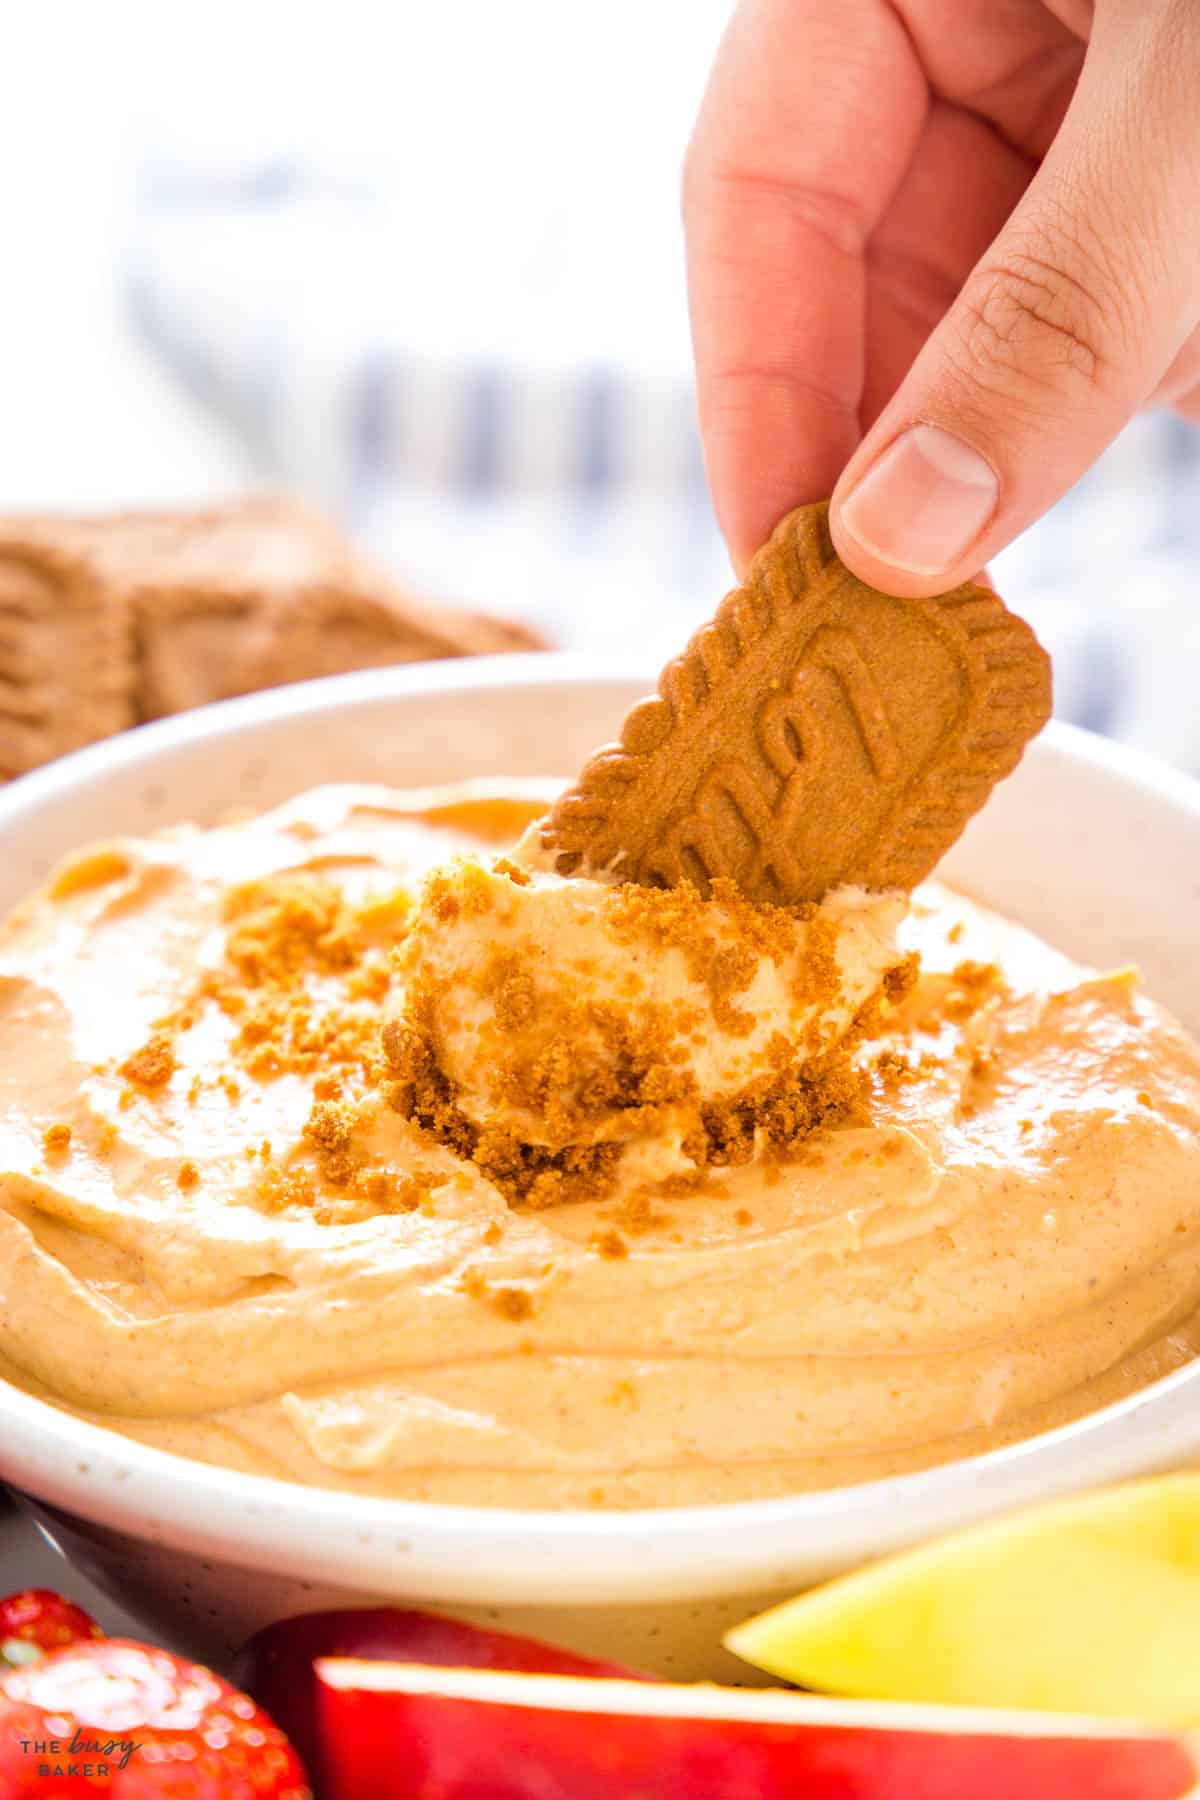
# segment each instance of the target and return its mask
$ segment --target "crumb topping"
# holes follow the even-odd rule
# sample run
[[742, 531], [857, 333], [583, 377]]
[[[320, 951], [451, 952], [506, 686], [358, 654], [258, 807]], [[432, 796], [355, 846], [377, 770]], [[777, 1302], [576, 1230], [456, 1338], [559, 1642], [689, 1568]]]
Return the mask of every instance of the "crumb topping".
[[946, 995], [942, 1008], [944, 1017], [955, 1023], [962, 1023], [978, 1012], [988, 999], [1007, 988], [1001, 969], [994, 963], [983, 963], [975, 961], [961, 961], [950, 973], [950, 992]]
[[523, 1142], [511, 1127], [478, 1126], [462, 1111], [426, 1037], [405, 1022], [393, 1020], [384, 1027], [381, 1041], [394, 1078], [387, 1096], [390, 1105], [460, 1157], [473, 1163], [510, 1201], [537, 1209], [563, 1200], [597, 1198], [609, 1189], [623, 1146], [613, 1143], [569, 1146], [560, 1152]]
[[[207, 1088], [238, 1104], [245, 1084], [302, 1077], [312, 1101], [296, 1142], [247, 1146], [254, 1200], [264, 1211], [303, 1210], [323, 1224], [380, 1212], [431, 1211], [436, 1190], [454, 1178], [395, 1149], [385, 1156], [371, 1142], [381, 1103], [408, 1123], [415, 1135], [490, 1181], [511, 1207], [537, 1210], [569, 1202], [618, 1200], [611, 1221], [590, 1239], [597, 1256], [628, 1257], [630, 1238], [672, 1226], [671, 1205], [703, 1192], [717, 1171], [757, 1160], [770, 1184], [784, 1164], [817, 1164], [826, 1134], [870, 1119], [874, 1095], [919, 1077], [931, 1059], [907, 1054], [894, 1020], [919, 980], [912, 955], [886, 973], [845, 1030], [835, 1035], [823, 1014], [843, 1000], [837, 921], [813, 903], [792, 907], [753, 903], [721, 879], [707, 898], [687, 883], [671, 891], [623, 885], [603, 890], [601, 930], [626, 955], [623, 966], [580, 956], [567, 980], [546, 987], [529, 939], [498, 929], [466, 977], [487, 1007], [480, 1039], [502, 1103], [492, 1115], [472, 1117], [439, 1058], [439, 1029], [452, 982], [409, 952], [417, 919], [430, 934], [467, 919], [509, 924], [534, 878], [508, 858], [464, 861], [427, 878], [419, 912], [403, 890], [354, 902], [326, 874], [290, 871], [239, 884], [224, 899], [222, 960], [201, 973], [178, 1007], [119, 1068], [130, 1085], [146, 1093], [165, 1088], [185, 1054], [182, 1040], [212, 1006], [230, 1022], [229, 1064], [214, 1074], [194, 1075], [182, 1098], [192, 1105]], [[754, 1077], [715, 1101], [701, 1092], [693, 1065], [715, 1031], [736, 1042], [756, 1030]], [[939, 1009], [947, 1020], [964, 1022], [1004, 985], [995, 965], [962, 961], [946, 979]], [[765, 1033], [747, 994], [764, 962], [783, 972], [783, 990], [804, 1025]], [[622, 1172], [630, 1142], [668, 1140], [688, 1167], [663, 1179], [641, 1181]], [[644, 971], [666, 952], [678, 953], [689, 981], [662, 998]], [[533, 1300], [523, 1287], [477, 1295], [513, 1318], [526, 1317]], [[200, 1171], [189, 1159], [175, 1173], [181, 1191], [199, 1185]], [[48, 1151], [68, 1148], [69, 1127], [51, 1127], [43, 1140]], [[383, 1024], [379, 1013], [398, 993], [403, 1011]], [[979, 1048], [975, 1075], [985, 1075], [986, 1050]], [[525, 1119], [546, 1127], [533, 1142]], [[497, 1242], [501, 1228], [494, 1221], [483, 1241]], [[753, 1223], [743, 1207], [734, 1222]]]
[[467, 1270], [461, 1280], [462, 1290], [472, 1298], [487, 1304], [503, 1317], [513, 1322], [521, 1322], [531, 1317], [535, 1309], [534, 1299], [528, 1289], [513, 1285], [501, 1285], [490, 1283], [477, 1270]]
[[[179, 1065], [185, 1037], [213, 1006], [235, 1026], [229, 1045], [230, 1064], [211, 1075], [192, 1074], [182, 1099], [193, 1107], [206, 1090], [222, 1094], [232, 1107], [242, 1100], [244, 1082], [267, 1083], [286, 1076], [307, 1079], [314, 1101], [299, 1144], [276, 1153], [267, 1139], [247, 1153], [262, 1165], [253, 1193], [263, 1210], [304, 1209], [323, 1222], [375, 1211], [412, 1211], [427, 1204], [438, 1179], [427, 1171], [389, 1166], [353, 1141], [363, 1104], [390, 1076], [381, 1045], [379, 1009], [393, 982], [392, 951], [406, 928], [411, 901], [401, 890], [351, 903], [335, 882], [323, 875], [289, 872], [238, 885], [227, 894], [221, 913], [226, 928], [221, 963], [201, 972], [172, 1015], [158, 1022], [151, 1038], [120, 1065], [118, 1072], [133, 1085], [119, 1096], [122, 1107], [132, 1102], [135, 1091], [163, 1090]], [[181, 1190], [200, 1181], [195, 1164], [185, 1160], [175, 1175]]]
[[[647, 945], [660, 952], [673, 949], [683, 954], [690, 978], [706, 990], [713, 1018], [722, 1031], [745, 1036], [754, 1026], [754, 1016], [733, 1003], [750, 985], [763, 956], [778, 964], [797, 951], [803, 935], [805, 952], [795, 998], [819, 1004], [836, 996], [840, 980], [832, 946], [811, 930], [803, 934], [802, 927], [814, 920], [818, 908], [810, 903], [792, 908], [749, 902], [728, 877], [713, 881], [711, 901], [689, 882], [669, 890], [627, 885], [612, 890], [605, 911], [605, 926], [618, 943]], [[714, 932], [714, 919], [721, 919], [722, 936]], [[722, 934], [732, 931], [732, 943]]]
[[611, 1228], [594, 1234], [591, 1244], [598, 1254], [611, 1260], [619, 1260], [629, 1256], [629, 1248], [626, 1239], [615, 1229]]
[[145, 1044], [131, 1054], [120, 1066], [118, 1072], [141, 1087], [153, 1089], [168, 1083], [177, 1065], [172, 1038], [167, 1031], [161, 1030], [155, 1032]]
[[227, 932], [223, 965], [202, 979], [201, 993], [239, 1024], [232, 1051], [247, 1073], [263, 1081], [286, 1073], [308, 1075], [320, 1069], [327, 1084], [352, 1074], [368, 1085], [379, 1075], [377, 1008], [392, 984], [389, 948], [402, 935], [408, 908], [407, 897], [395, 896], [387, 905], [374, 898], [356, 910], [332, 881], [318, 876], [291, 873], [248, 883], [233, 890], [226, 901]]
[[[918, 971], [913, 956], [894, 967], [840, 1035], [830, 1025], [829, 1010], [844, 1001], [836, 922], [813, 903], [792, 907], [751, 903], [728, 880], [718, 880], [709, 898], [687, 883], [668, 891], [631, 885], [605, 889], [595, 909], [597, 936], [629, 953], [624, 971], [606, 966], [594, 982], [575, 951], [566, 974], [547, 966], [547, 951], [493, 877], [509, 867], [471, 861], [431, 875], [400, 962], [405, 983], [402, 1015], [385, 1026], [382, 1044], [394, 1080], [388, 1097], [393, 1108], [484, 1173], [512, 1203], [538, 1208], [566, 1200], [602, 1198], [614, 1185], [627, 1142], [674, 1133], [695, 1170], [794, 1155], [813, 1134], [862, 1118], [872, 1088], [868, 1072], [854, 1062], [853, 1047], [911, 991]], [[776, 1029], [755, 1054], [763, 1070], [717, 1100], [704, 1096], [695, 1073], [696, 1052], [715, 1031], [736, 1042], [761, 1025], [743, 999], [765, 960], [786, 967], [786, 993], [803, 1025], [796, 1036]], [[468, 1105], [442, 1063], [443, 1020], [468, 990], [483, 1003], [469, 1029], [489, 1086], [487, 1111]], [[441, 928], [491, 916], [496, 933], [476, 932], [469, 941], [474, 957], [447, 973], [438, 956]], [[658, 998], [643, 971], [671, 951], [681, 956], [690, 988]]]

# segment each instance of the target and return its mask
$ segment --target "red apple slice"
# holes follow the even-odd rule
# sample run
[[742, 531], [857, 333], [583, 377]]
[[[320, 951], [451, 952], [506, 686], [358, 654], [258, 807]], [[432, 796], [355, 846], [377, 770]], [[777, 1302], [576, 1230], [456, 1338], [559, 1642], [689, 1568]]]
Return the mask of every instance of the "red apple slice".
[[1200, 1794], [1200, 1763], [1193, 1743], [1165, 1733], [1071, 1717], [825, 1700], [779, 1690], [745, 1690], [325, 1659], [317, 1663], [319, 1716], [328, 1800], [617, 1800], [888, 1800], [1179, 1800]]
[[390, 1607], [315, 1612], [280, 1621], [258, 1632], [239, 1652], [232, 1675], [236, 1685], [252, 1695], [289, 1736], [320, 1788], [321, 1760], [317, 1726], [317, 1689], [313, 1664], [319, 1656], [486, 1669], [517, 1670], [576, 1676], [603, 1676], [637, 1680], [653, 1679], [616, 1664], [594, 1660], [538, 1641], [424, 1611]]

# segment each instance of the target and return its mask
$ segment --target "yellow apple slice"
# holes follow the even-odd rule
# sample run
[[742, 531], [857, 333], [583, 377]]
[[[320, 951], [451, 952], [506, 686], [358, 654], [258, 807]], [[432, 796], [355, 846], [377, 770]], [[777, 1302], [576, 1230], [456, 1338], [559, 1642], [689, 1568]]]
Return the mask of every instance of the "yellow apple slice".
[[1177, 1724], [1200, 1720], [1200, 1474], [1183, 1474], [1140, 1481], [1022, 1513], [901, 1554], [821, 1587], [735, 1627], [724, 1640], [734, 1653], [771, 1674], [820, 1691], [887, 1699], [1086, 1713]]

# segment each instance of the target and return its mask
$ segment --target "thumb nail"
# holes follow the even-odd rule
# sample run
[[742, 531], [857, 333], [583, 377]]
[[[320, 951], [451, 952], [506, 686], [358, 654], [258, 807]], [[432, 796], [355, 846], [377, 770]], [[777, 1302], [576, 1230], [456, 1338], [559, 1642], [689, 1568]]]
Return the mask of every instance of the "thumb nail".
[[922, 424], [908, 428], [879, 457], [838, 506], [841, 527], [874, 557], [914, 575], [935, 576], [959, 563], [994, 513], [999, 493], [998, 477], [989, 462], [964, 440], [940, 427]]

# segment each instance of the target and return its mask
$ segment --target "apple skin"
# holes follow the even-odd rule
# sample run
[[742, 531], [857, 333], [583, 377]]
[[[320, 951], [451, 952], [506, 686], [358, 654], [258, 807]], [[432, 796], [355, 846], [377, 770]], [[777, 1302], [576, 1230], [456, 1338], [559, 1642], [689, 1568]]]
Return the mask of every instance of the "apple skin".
[[[1150, 1735], [1078, 1736], [1079, 1722], [1043, 1722], [1046, 1735], [1014, 1734], [1009, 1714], [976, 1714], [976, 1728], [939, 1730], [932, 1709], [912, 1709], [912, 1725], [896, 1723], [899, 1710], [855, 1702], [823, 1702], [780, 1690], [770, 1697], [778, 1715], [772, 1723], [752, 1716], [764, 1693], [587, 1681], [547, 1681], [538, 1676], [490, 1678], [475, 1671], [450, 1671], [451, 1692], [438, 1691], [437, 1672], [400, 1669], [404, 1692], [368, 1687], [352, 1663], [322, 1662], [318, 1669], [320, 1724], [326, 1750], [323, 1800], [1181, 1800], [1196, 1793], [1197, 1762], [1182, 1740]], [[523, 1700], [506, 1705], [495, 1692], [525, 1689]], [[561, 1690], [555, 1705], [539, 1704], [539, 1688]], [[657, 1694], [668, 1699], [668, 1717], [645, 1704]]]
[[645, 1682], [656, 1678], [533, 1640], [416, 1609], [381, 1607], [324, 1611], [289, 1618], [266, 1627], [249, 1640], [237, 1655], [232, 1676], [235, 1685], [251, 1695], [287, 1734], [323, 1793], [314, 1662], [321, 1656], [596, 1677], [607, 1676]]

